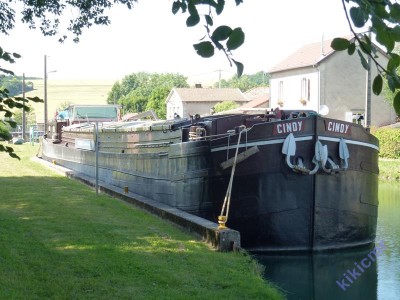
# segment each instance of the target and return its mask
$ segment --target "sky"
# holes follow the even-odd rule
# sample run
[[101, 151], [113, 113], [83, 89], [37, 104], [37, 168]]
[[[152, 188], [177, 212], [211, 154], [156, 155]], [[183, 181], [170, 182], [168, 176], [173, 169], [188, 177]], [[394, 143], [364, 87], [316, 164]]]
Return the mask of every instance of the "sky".
[[[108, 12], [112, 23], [108, 26], [94, 26], [84, 31], [79, 43], [73, 43], [71, 34], [65, 43], [61, 44], [57, 40], [60, 35], [53, 37], [43, 37], [39, 30], [30, 30], [27, 25], [17, 21], [15, 29], [7, 36], [0, 33], [0, 45], [5, 51], [20, 53], [23, 57], [9, 68], [19, 75], [44, 77], [44, 55], [47, 56], [48, 80], [57, 79], [119, 80], [131, 73], [140, 72], [179, 73], [188, 77], [190, 82], [217, 81], [220, 69], [223, 78], [230, 78], [235, 74], [236, 68], [231, 66], [223, 53], [219, 51], [210, 59], [201, 58], [194, 51], [193, 44], [198, 43], [205, 33], [202, 26], [188, 28], [185, 24], [187, 16], [180, 13], [173, 15], [171, 11], [173, 0], [141, 0], [130, 10], [122, 6], [115, 6]], [[233, 27], [241, 27], [246, 34], [244, 46], [233, 52], [235, 59], [244, 63], [244, 74], [253, 74], [259, 71], [267, 71], [302, 45], [340, 36], [349, 35], [349, 29], [340, 0], [284, 0], [278, 1], [256, 0], [244, 0], [242, 4], [236, 7], [233, 0], [226, 0], [226, 7], [222, 15], [216, 17], [214, 27], [225, 24]], [[68, 19], [68, 11], [64, 17]]]

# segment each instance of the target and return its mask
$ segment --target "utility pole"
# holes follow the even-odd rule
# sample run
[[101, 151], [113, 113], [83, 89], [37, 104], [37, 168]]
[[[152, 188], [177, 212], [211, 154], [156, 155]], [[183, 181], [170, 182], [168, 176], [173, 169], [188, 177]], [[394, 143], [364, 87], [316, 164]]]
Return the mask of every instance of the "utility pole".
[[44, 55], [44, 135], [47, 134], [47, 126], [48, 120], [47, 115], [48, 117], [47, 106], [47, 57], [48, 56]]
[[219, 90], [221, 87], [221, 71], [223, 70], [219, 69], [218, 72], [219, 70]]
[[[26, 134], [26, 113], [24, 108], [22, 108], [22, 137], [25, 142]], [[26, 104], [25, 99], [25, 74], [23, 73], [22, 87], [22, 91], [23, 103]]]
[[47, 57], [48, 56], [44, 55], [44, 134], [47, 134], [48, 118], [48, 111], [47, 100], [48, 102], [47, 95], [47, 77], [49, 73], [58, 72], [55, 70], [47, 72]]
[[[371, 59], [369, 55], [367, 57], [367, 61], [368, 67], [366, 79], [366, 95], [365, 114], [364, 118], [365, 120], [365, 127], [370, 128], [371, 122]], [[371, 27], [369, 30], [369, 39], [371, 39]]]

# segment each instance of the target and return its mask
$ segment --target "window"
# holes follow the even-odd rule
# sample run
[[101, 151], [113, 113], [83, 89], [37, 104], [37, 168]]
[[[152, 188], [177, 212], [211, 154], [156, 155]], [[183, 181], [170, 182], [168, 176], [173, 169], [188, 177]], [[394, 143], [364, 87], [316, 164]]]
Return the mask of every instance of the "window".
[[302, 78], [301, 83], [301, 99], [304, 100], [310, 101], [310, 79], [304, 78]]
[[278, 100], [283, 100], [283, 95], [284, 97], [283, 92], [283, 81], [279, 81], [278, 92]]

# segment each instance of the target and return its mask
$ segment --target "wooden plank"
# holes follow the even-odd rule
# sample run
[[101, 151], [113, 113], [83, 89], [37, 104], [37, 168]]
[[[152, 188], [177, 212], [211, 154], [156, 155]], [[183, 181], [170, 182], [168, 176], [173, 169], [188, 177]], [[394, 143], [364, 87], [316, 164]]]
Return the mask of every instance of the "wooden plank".
[[[255, 146], [239, 154], [238, 155], [236, 161], [237, 164], [245, 160], [251, 156], [259, 152], [259, 150], [257, 146]], [[224, 170], [232, 166], [233, 166], [235, 158], [234, 156], [226, 161], [220, 164], [220, 167]]]

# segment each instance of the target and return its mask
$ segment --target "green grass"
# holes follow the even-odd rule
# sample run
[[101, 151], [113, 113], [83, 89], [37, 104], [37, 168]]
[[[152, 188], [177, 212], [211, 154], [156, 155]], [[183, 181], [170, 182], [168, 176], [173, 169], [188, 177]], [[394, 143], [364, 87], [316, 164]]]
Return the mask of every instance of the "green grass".
[[125, 203], [102, 194], [96, 197], [94, 190], [79, 182], [64, 177], [29, 159], [38, 147], [27, 144], [13, 146], [22, 161], [10, 158], [1, 152], [0, 185], [1, 190], [0, 209], [0, 299], [206, 299], [282, 299], [281, 295], [261, 278], [262, 268], [250, 257], [242, 253], [222, 253], [211, 250], [207, 245], [169, 223]]
[[379, 165], [380, 173], [379, 177], [381, 180], [388, 181], [400, 181], [400, 159], [381, 159], [383, 158], [379, 159]]

